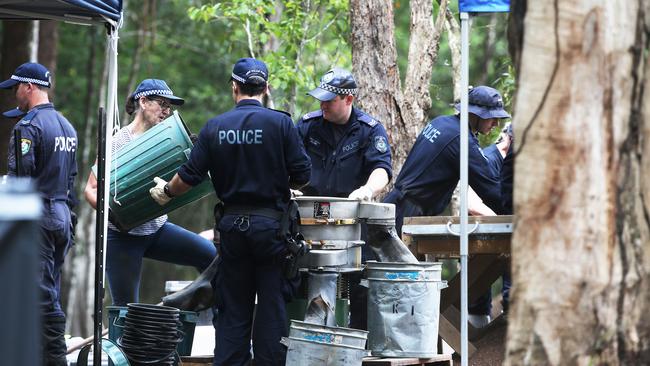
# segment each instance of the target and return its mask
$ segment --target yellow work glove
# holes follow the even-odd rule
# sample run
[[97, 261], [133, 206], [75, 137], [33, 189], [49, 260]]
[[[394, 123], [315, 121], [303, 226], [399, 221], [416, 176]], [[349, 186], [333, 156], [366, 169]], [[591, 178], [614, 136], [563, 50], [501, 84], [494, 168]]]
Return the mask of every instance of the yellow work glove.
[[165, 191], [165, 187], [167, 183], [166, 181], [158, 177], [154, 177], [153, 181], [157, 185], [148, 190], [151, 196], [158, 204], [162, 206], [168, 203], [172, 198], [172, 197], [168, 195]]

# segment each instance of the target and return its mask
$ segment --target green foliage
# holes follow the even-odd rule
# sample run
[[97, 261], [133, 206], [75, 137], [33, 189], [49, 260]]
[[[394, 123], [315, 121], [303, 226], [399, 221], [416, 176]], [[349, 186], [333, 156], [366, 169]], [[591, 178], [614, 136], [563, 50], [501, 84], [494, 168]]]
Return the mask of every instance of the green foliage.
[[230, 52], [240, 57], [253, 56], [266, 62], [270, 72], [270, 83], [275, 104], [279, 108], [304, 112], [312, 100], [305, 96], [304, 92], [314, 87], [321, 75], [333, 65], [351, 68], [351, 58], [347, 40], [350, 28], [347, 22], [348, 3], [342, 0], [330, 1], [321, 0], [305, 1], [287, 0], [280, 2], [272, 2], [260, 0], [241, 0], [206, 4], [200, 3], [189, 8], [187, 12], [190, 18], [200, 24], [218, 23], [231, 30], [226, 37], [226, 43], [231, 45]]

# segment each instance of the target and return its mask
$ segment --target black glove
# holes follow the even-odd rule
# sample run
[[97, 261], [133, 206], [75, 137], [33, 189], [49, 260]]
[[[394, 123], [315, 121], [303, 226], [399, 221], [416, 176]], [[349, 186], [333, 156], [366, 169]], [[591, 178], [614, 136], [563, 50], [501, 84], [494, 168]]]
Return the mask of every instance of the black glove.
[[198, 135], [193, 133], [192, 132], [189, 136], [190, 139], [193, 145], [197, 143], [198, 139]]

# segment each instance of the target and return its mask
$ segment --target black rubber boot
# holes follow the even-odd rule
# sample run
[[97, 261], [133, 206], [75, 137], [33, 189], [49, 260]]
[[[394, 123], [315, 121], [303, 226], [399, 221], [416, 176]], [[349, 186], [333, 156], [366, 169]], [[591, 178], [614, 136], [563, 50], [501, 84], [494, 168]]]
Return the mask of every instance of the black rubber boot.
[[67, 366], [66, 353], [67, 350], [64, 337], [65, 331], [65, 325], [66, 321], [65, 317], [43, 317], [43, 366]]

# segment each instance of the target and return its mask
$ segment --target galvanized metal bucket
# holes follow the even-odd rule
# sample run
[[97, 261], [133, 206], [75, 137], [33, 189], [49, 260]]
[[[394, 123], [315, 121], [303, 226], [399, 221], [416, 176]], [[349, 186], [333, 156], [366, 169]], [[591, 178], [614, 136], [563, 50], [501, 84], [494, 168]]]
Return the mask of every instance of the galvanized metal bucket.
[[194, 187], [185, 194], [174, 199], [164, 206], [158, 204], [149, 196], [149, 189], [154, 186], [153, 178], [157, 176], [168, 181], [174, 176], [180, 166], [188, 160], [192, 145], [187, 128], [176, 111], [171, 116], [147, 131], [135, 140], [119, 149], [113, 157], [111, 165], [110, 190], [110, 208], [115, 218], [115, 223], [121, 230], [129, 230], [145, 222], [174, 210], [214, 192], [210, 179], [206, 178], [202, 183]]
[[286, 366], [330, 365], [343, 366], [362, 366], [362, 358], [368, 354], [365, 348], [368, 332], [351, 328], [331, 327], [292, 320], [288, 338], [283, 338], [282, 342], [288, 347]]
[[411, 357], [426, 358], [435, 356], [437, 352], [437, 346], [440, 300], [440, 290], [447, 287], [446, 282], [441, 281], [442, 263], [394, 263], [369, 261], [366, 268], [369, 284], [367, 321], [369, 331], [368, 344], [373, 356], [394, 357]]

